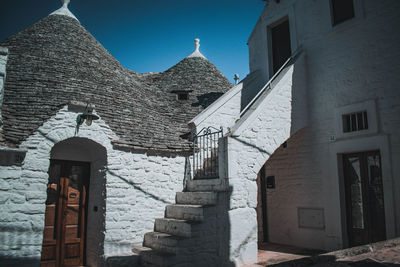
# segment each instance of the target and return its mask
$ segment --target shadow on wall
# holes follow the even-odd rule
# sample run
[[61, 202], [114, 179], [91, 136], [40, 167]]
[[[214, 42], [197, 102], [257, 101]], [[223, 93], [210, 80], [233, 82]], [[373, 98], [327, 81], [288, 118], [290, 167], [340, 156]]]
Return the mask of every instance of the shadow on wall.
[[[230, 257], [231, 255], [231, 246], [232, 242], [231, 237], [231, 227], [229, 215], [230, 207], [230, 203], [232, 191], [231, 185], [228, 190], [225, 192], [218, 193], [217, 218], [216, 217], [217, 223], [217, 227], [219, 234], [221, 238], [216, 240], [216, 242], [219, 242], [219, 255], [217, 255], [216, 264], [215, 266], [231, 267], [235, 267], [235, 263], [231, 261]], [[237, 247], [233, 253], [238, 253], [245, 244], [245, 241]], [[213, 266], [212, 264], [208, 266]]]
[[206, 108], [221, 96], [224, 94], [221, 92], [211, 92], [209, 93], [203, 94], [199, 96], [197, 96], [198, 102], [192, 103], [191, 106], [196, 107], [201, 106], [205, 109]]
[[18, 257], [14, 258], [8, 257], [0, 257], [0, 266], [9, 266], [28, 267], [39, 267], [40, 265], [40, 259], [34, 258], [28, 258]]
[[[235, 263], [231, 261], [230, 257], [231, 247], [231, 227], [229, 215], [232, 187], [224, 191], [217, 192], [217, 206], [204, 206], [204, 219], [202, 223], [197, 225], [193, 236], [190, 242], [195, 245], [185, 251], [188, 255], [182, 257], [188, 259], [179, 265], [179, 263], [173, 266], [188, 266], [199, 267], [210, 266], [235, 267]], [[236, 249], [241, 249], [241, 247]]]
[[[298, 152], [298, 146], [304, 142], [303, 135], [307, 132], [308, 116], [307, 88], [306, 56], [304, 52], [299, 52], [289, 63], [289, 64], [276, 78], [272, 83], [272, 91], [274, 87], [284, 76], [288, 74], [288, 68], [293, 67], [293, 71], [291, 75], [291, 92], [290, 137], [274, 151], [271, 151], [272, 155], [266, 159], [263, 166], [257, 176], [257, 186], [258, 190], [257, 205], [258, 237], [258, 242], [259, 246], [264, 242], [273, 242], [283, 244], [290, 242], [289, 240], [276, 239], [277, 233], [283, 233], [283, 223], [273, 218], [281, 218], [283, 214], [274, 214], [274, 209], [268, 209], [268, 200], [273, 196], [278, 197], [274, 202], [291, 206], [295, 204], [292, 200], [285, 204], [281, 200], [286, 196], [284, 192], [279, 192], [279, 187], [275, 188], [275, 172], [267, 168], [267, 162], [271, 162], [280, 161], [280, 166], [286, 166], [280, 171], [280, 176], [276, 177], [278, 184], [282, 184], [281, 178], [291, 166], [295, 165], [290, 155]], [[301, 157], [295, 159], [297, 164], [303, 164]], [[273, 188], [268, 194], [267, 186], [273, 186]], [[291, 214], [286, 214], [285, 217], [298, 217]], [[273, 181], [273, 185], [268, 184], [268, 178]], [[271, 192], [276, 194], [271, 195]]]
[[251, 73], [247, 76], [241, 82], [243, 83], [243, 87], [246, 90], [242, 90], [241, 99], [241, 106], [240, 110], [242, 111], [250, 102], [267, 82], [265, 78], [260, 70], [256, 70]]
[[308, 125], [309, 115], [308, 97], [307, 86], [307, 60], [305, 52], [301, 52], [297, 54], [293, 60], [292, 89], [292, 99], [291, 103], [292, 107], [291, 114], [291, 123], [290, 136], [292, 136], [301, 129], [302, 129]]

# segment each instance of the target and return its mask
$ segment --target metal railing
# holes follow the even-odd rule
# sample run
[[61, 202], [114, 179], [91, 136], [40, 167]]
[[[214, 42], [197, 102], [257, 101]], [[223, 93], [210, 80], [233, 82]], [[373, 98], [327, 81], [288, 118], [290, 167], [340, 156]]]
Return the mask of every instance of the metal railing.
[[295, 51], [292, 56], [288, 58], [285, 62], [279, 69], [272, 77], [262, 88], [257, 94], [243, 109], [240, 113], [240, 117], [242, 117], [258, 99], [262, 94], [264, 91], [273, 89], [272, 88], [271, 85], [273, 81], [277, 78], [282, 71], [284, 69], [288, 66], [290, 61], [299, 55], [302, 50], [300, 49], [299, 49]]
[[193, 137], [193, 179], [213, 179], [218, 178], [218, 141], [223, 135], [222, 126], [220, 130], [209, 125], [209, 127], [205, 127], [200, 131]]

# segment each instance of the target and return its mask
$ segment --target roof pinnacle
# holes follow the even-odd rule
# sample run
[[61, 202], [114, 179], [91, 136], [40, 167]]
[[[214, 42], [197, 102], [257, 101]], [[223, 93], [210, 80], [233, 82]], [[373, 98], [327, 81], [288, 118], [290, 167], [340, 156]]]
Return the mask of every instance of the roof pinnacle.
[[62, 0], [63, 4], [63, 6], [59, 9], [50, 14], [51, 15], [61, 15], [68, 16], [77, 20], [78, 20], [72, 13], [68, 8], [68, 6], [70, 2], [70, 0]]
[[63, 7], [66, 6], [64, 7], [68, 7], [68, 5], [70, 2], [70, 0], [62, 0], [63, 2]]
[[199, 52], [200, 44], [200, 40], [201, 39], [197, 38], [193, 41], [195, 41], [195, 46], [194, 44], [195, 48], [195, 51]]
[[203, 54], [199, 51], [200, 45], [200, 40], [201, 39], [197, 38], [193, 41], [195, 42], [194, 47], [195, 45], [195, 50], [192, 54], [187, 57], [187, 58], [196, 57], [200, 57], [205, 59], [204, 55], [201, 55]]

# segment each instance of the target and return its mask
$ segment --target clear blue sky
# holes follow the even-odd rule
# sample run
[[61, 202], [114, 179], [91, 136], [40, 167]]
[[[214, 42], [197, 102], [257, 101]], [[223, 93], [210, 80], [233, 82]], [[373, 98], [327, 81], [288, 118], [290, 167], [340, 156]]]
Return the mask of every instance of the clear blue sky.
[[[248, 52], [247, 41], [266, 3], [260, 0], [115, 0], [71, 0], [69, 8], [87, 30], [115, 57], [126, 67], [140, 73], [165, 71], [193, 52], [194, 48], [194, 38], [201, 38], [200, 50], [212, 63], [216, 65], [229, 80], [233, 82], [233, 75], [237, 72], [242, 80], [248, 73]], [[51, 13], [62, 6], [61, 0], [2, 0], [0, 12], [0, 41], [18, 32]]]

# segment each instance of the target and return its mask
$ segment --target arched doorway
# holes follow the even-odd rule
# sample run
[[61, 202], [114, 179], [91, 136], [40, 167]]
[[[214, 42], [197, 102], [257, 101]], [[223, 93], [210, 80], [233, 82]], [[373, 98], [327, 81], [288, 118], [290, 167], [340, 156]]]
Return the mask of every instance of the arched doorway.
[[47, 194], [45, 220], [45, 226], [43, 236], [42, 255], [41, 266], [69, 266], [98, 265], [103, 254], [104, 234], [105, 196], [105, 168], [107, 164], [107, 153], [104, 147], [88, 139], [82, 138], [71, 138], [58, 143], [52, 148], [47, 189]]

